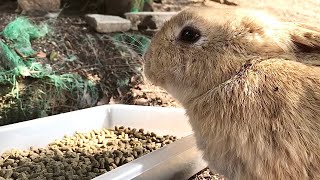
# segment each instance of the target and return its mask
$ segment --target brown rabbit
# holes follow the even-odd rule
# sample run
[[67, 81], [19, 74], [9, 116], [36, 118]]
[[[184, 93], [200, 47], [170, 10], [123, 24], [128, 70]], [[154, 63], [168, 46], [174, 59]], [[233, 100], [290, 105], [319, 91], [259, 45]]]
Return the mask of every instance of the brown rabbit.
[[197, 145], [203, 152], [203, 157], [208, 163], [211, 170], [215, 170], [230, 179], [241, 179], [246, 180], [255, 179], [320, 179], [320, 67], [314, 66], [320, 64], [320, 34], [316, 28], [311, 28], [300, 24], [280, 22], [274, 18], [258, 11], [241, 9], [192, 8], [183, 11], [166, 23], [163, 27], [154, 37], [145, 55], [145, 65], [144, 69], [146, 77], [155, 84], [163, 87], [178, 100], [182, 103], [187, 112], [197, 140]]

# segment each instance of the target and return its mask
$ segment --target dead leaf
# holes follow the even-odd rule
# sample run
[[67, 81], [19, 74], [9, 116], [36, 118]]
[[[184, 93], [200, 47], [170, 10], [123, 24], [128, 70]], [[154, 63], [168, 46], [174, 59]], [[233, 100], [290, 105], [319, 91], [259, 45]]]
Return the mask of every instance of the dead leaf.
[[41, 51], [42, 52], [38, 52], [36, 56], [36, 57], [41, 58], [46, 58], [47, 54]]

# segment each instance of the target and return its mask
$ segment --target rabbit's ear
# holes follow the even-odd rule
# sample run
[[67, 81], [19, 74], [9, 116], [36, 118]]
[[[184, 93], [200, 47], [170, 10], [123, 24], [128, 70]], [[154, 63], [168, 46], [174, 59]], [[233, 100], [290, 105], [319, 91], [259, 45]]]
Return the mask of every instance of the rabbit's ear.
[[313, 52], [320, 53], [320, 29], [310, 26], [306, 24], [298, 23], [285, 23], [289, 25], [289, 31], [290, 37], [292, 42], [295, 47], [295, 50], [299, 52]]

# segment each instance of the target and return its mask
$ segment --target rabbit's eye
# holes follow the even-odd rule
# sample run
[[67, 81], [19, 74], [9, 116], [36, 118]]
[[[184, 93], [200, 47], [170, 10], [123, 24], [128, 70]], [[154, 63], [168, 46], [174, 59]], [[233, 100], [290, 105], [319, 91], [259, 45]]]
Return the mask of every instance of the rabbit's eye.
[[200, 31], [192, 27], [184, 27], [179, 36], [179, 40], [183, 42], [189, 43], [193, 43], [197, 42], [200, 38], [201, 36]]

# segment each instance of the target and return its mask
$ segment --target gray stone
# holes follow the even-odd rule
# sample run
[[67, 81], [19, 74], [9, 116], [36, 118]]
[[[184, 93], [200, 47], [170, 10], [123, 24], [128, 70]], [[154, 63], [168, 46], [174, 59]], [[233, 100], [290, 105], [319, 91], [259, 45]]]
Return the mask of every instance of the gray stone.
[[28, 13], [41, 12], [55, 12], [59, 11], [61, 3], [61, 1], [59, 0], [18, 0], [18, 12]]
[[131, 26], [131, 22], [129, 20], [116, 16], [105, 15], [95, 14], [87, 14], [86, 17], [87, 23], [94, 28], [95, 28], [95, 30], [102, 33], [121, 32], [127, 31], [130, 30]]
[[179, 12], [131, 12], [125, 14], [126, 18], [131, 21], [132, 25], [132, 29], [135, 30], [141, 29], [146, 30], [144, 29], [149, 29], [153, 30], [161, 28], [163, 26], [164, 22], [168, 21], [171, 17], [177, 14]]

